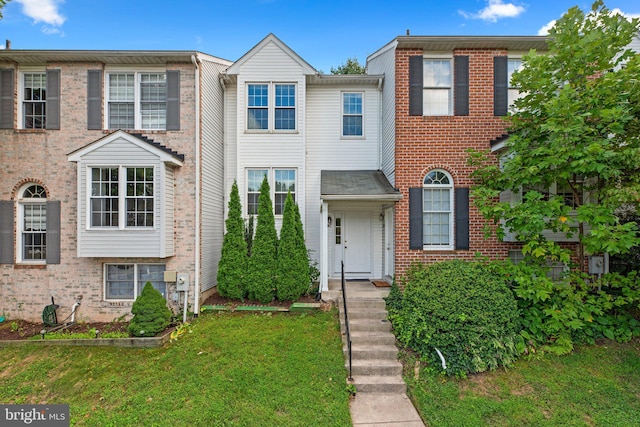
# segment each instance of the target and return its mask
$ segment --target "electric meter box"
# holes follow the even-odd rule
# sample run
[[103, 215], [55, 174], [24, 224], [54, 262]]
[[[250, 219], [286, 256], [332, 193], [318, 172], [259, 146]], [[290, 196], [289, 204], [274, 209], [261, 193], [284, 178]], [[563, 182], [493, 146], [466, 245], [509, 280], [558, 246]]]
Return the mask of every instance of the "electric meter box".
[[178, 273], [177, 276], [176, 287], [177, 291], [188, 291], [189, 287], [189, 273]]

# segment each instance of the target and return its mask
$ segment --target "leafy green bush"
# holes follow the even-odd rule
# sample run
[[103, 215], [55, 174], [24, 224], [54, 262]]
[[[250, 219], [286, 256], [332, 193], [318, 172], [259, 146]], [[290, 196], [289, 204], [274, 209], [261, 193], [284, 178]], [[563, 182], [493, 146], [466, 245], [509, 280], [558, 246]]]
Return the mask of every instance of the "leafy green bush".
[[130, 322], [128, 327], [128, 331], [131, 336], [142, 337], [151, 337], [164, 330], [169, 325], [172, 314], [166, 304], [165, 297], [152, 286], [151, 282], [146, 282], [142, 292], [135, 301], [132, 306], [132, 312], [134, 316]]
[[455, 260], [429, 265], [413, 264], [405, 278], [403, 295], [399, 296], [397, 288], [393, 289], [388, 302], [389, 316], [398, 339], [402, 344], [415, 350], [433, 366], [441, 366], [441, 360], [436, 350], [440, 351], [446, 361], [446, 373], [450, 375], [463, 376], [467, 373], [480, 372], [512, 363], [518, 356], [517, 344], [520, 325], [516, 302], [504, 279], [488, 270], [480, 263]]
[[242, 210], [237, 183], [234, 181], [230, 195], [228, 206], [228, 216], [226, 222], [226, 232], [224, 236], [220, 260], [218, 264], [217, 281], [218, 291], [221, 296], [234, 299], [243, 299], [246, 295], [247, 291], [245, 282], [245, 278], [248, 262], [248, 252], [247, 243], [245, 239], [245, 229], [244, 222], [242, 218]]

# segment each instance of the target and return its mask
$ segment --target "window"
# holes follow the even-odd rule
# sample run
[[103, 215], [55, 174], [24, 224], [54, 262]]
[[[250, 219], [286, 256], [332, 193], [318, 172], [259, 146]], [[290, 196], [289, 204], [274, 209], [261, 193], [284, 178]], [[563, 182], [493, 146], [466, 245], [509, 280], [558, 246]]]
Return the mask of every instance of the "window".
[[423, 114], [427, 116], [432, 116], [451, 115], [453, 110], [452, 105], [452, 63], [450, 59], [424, 59], [423, 78], [424, 95], [423, 106]]
[[292, 169], [251, 169], [247, 171], [247, 213], [250, 215], [257, 215], [259, 208], [260, 187], [265, 176], [266, 176], [270, 184], [271, 198], [274, 203], [274, 211], [275, 215], [282, 215], [287, 195], [290, 192], [295, 202], [296, 199], [296, 170]]
[[[153, 227], [154, 223], [155, 203], [154, 192], [154, 167], [93, 167], [90, 174], [91, 178], [91, 194], [89, 198], [90, 214], [90, 227], [120, 228], [127, 227]], [[119, 208], [125, 206], [124, 210]]]
[[422, 199], [423, 223], [423, 246], [434, 249], [453, 249], [453, 182], [449, 174], [441, 170], [433, 170], [426, 175], [423, 182], [423, 195]]
[[166, 285], [164, 278], [165, 264], [106, 264], [104, 273], [105, 279], [105, 300], [135, 300], [141, 293], [147, 281], [151, 282], [154, 288], [157, 290], [166, 298]]
[[45, 129], [46, 121], [46, 87], [47, 77], [45, 72], [40, 73], [23, 73], [23, 117], [25, 129]]
[[166, 129], [167, 105], [167, 90], [166, 73], [144, 73], [128, 72], [126, 73], [109, 73], [107, 94], [108, 102], [108, 129]]
[[342, 116], [342, 136], [363, 136], [363, 93], [343, 93]]
[[18, 242], [21, 249], [20, 254], [19, 261], [26, 262], [45, 263], [46, 259], [47, 239], [47, 213], [46, 194], [45, 190], [42, 186], [35, 184], [29, 184], [23, 188], [20, 194], [19, 202], [20, 216]]
[[520, 92], [516, 88], [512, 86], [512, 76], [515, 71], [519, 70], [522, 65], [522, 60], [520, 59], [509, 58], [507, 61], [508, 100], [508, 105], [512, 106], [515, 100], [521, 96]]
[[[569, 270], [568, 266], [566, 264], [559, 261], [555, 261], [547, 260], [546, 265], [549, 269], [547, 272], [547, 277], [555, 281], [557, 281], [563, 278]], [[510, 261], [514, 264], [518, 264], [524, 260], [524, 256], [521, 250], [509, 250], [508, 255]]]
[[296, 88], [295, 84], [273, 84], [261, 83], [259, 84], [248, 84], [247, 89], [247, 130], [269, 130], [271, 129], [279, 131], [296, 130]]

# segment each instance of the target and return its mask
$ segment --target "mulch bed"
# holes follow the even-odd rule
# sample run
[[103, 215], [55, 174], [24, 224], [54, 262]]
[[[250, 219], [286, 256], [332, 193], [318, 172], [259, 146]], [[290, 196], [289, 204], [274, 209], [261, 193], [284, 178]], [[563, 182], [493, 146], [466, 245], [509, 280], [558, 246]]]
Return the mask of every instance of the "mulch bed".
[[[217, 292], [208, 297], [202, 305], [225, 305], [232, 309], [241, 306], [262, 306], [286, 308], [288, 309], [291, 306], [292, 302], [280, 301], [275, 300], [269, 303], [262, 303], [258, 301], [246, 299], [242, 301], [225, 298], [219, 295]], [[302, 303], [310, 303], [317, 302], [313, 296], [303, 296], [295, 302]]]

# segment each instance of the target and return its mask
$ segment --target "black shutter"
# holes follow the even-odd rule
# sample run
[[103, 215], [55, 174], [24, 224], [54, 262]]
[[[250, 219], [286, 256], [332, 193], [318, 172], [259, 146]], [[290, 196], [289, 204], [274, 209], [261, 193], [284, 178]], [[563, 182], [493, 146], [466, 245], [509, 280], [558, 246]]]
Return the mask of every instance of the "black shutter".
[[47, 70], [46, 75], [47, 82], [46, 83], [46, 119], [45, 128], [55, 130], [60, 128], [60, 70]]
[[496, 56], [494, 59], [494, 116], [506, 116], [508, 108], [508, 65], [507, 56]]
[[46, 239], [47, 237], [46, 246], [47, 250], [46, 255], [46, 260], [47, 264], [60, 264], [60, 228], [61, 224], [60, 215], [60, 208], [61, 206], [60, 201], [48, 201], [46, 204]]
[[459, 116], [469, 116], [469, 56], [454, 56], [454, 115]]
[[423, 221], [422, 200], [423, 188], [409, 188], [409, 222], [410, 244], [410, 249], [423, 249]]
[[457, 188], [454, 190], [455, 204], [455, 249], [464, 250], [469, 250], [469, 188]]
[[410, 56], [409, 61], [409, 115], [414, 116], [423, 116], [423, 64], [424, 60], [422, 56]]
[[102, 70], [88, 70], [87, 81], [87, 128], [90, 130], [98, 130], [102, 129]]
[[167, 98], [166, 121], [166, 130], [180, 130], [180, 70], [173, 70], [171, 71], [167, 71]]
[[0, 264], [14, 264], [14, 203], [11, 201], [0, 201]]
[[4, 69], [0, 71], [0, 128], [5, 129], [12, 129], [14, 126], [14, 69]]

